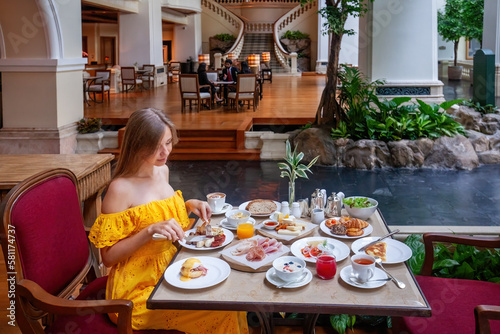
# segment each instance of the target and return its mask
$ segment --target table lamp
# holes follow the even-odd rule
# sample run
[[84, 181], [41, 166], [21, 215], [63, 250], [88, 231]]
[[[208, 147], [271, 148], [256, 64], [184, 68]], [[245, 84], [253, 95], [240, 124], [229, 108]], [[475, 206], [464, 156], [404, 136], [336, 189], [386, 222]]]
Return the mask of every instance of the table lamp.
[[204, 63], [206, 63], [207, 67], [210, 65], [210, 55], [208, 54], [202, 54], [198, 55], [198, 60], [199, 64]]
[[265, 69], [269, 69], [270, 67], [270, 58], [271, 60], [270, 52], [262, 52], [262, 61], [265, 65]]
[[248, 64], [250, 68], [254, 74], [258, 74], [260, 65], [260, 55], [258, 54], [252, 54], [248, 56]]

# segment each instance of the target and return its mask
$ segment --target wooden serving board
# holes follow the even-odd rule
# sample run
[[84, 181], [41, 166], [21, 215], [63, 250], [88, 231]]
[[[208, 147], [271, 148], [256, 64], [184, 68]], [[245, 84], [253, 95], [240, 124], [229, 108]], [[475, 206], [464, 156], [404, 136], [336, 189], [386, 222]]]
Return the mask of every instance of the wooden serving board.
[[300, 234], [301, 235], [296, 236], [292, 239], [284, 239], [280, 237], [282, 236], [276, 233], [273, 233], [264, 229], [257, 229], [258, 233], [266, 237], [273, 238], [281, 242], [286, 245], [292, 244], [295, 241], [308, 236], [310, 235], [320, 227], [318, 226], [317, 226], [305, 232]]

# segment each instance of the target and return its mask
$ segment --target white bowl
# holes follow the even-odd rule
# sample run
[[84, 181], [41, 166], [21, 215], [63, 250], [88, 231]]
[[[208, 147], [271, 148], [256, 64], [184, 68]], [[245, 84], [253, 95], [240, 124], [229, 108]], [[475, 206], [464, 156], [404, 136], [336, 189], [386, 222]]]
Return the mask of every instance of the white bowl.
[[292, 256], [284, 256], [278, 258], [273, 261], [273, 267], [276, 273], [279, 278], [286, 282], [295, 280], [299, 278], [303, 273], [306, 266], [306, 262], [298, 257]]
[[[277, 220], [272, 219], [268, 219], [268, 220], [263, 221], [262, 225], [264, 229], [274, 230], [279, 224]], [[268, 224], [272, 223], [274, 225], [266, 225], [266, 223]]]
[[367, 220], [376, 210], [378, 206], [378, 202], [374, 199], [366, 197], [367, 196], [352, 196], [344, 199], [344, 200], [354, 198], [367, 198], [367, 199], [372, 205], [372, 206], [364, 208], [351, 207], [348, 205], [344, 203], [344, 207], [350, 216], [364, 220]]
[[234, 209], [225, 213], [225, 215], [227, 219], [228, 225], [236, 227], [240, 224], [248, 221], [251, 215], [249, 211], [245, 210], [238, 209]]

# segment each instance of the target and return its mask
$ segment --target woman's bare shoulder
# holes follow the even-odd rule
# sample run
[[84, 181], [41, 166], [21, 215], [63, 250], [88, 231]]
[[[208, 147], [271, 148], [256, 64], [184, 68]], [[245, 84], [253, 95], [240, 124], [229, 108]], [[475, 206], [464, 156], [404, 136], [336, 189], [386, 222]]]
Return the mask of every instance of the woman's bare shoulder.
[[115, 213], [124, 211], [131, 207], [131, 201], [130, 194], [134, 194], [134, 184], [129, 179], [125, 178], [117, 178], [112, 181], [108, 187], [107, 191], [102, 204], [102, 213]]

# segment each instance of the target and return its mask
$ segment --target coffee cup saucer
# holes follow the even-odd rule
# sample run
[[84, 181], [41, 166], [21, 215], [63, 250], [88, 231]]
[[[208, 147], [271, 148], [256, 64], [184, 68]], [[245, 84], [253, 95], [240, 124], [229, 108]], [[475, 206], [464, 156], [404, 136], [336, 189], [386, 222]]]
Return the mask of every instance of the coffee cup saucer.
[[375, 279], [386, 279], [387, 275], [383, 271], [378, 268], [375, 268], [374, 274], [372, 278], [365, 283], [360, 283], [351, 281], [350, 277], [353, 277], [352, 265], [348, 265], [341, 270], [340, 275], [341, 279], [346, 283], [350, 285], [355, 287], [368, 289], [381, 287], [387, 283], [387, 281], [378, 281]]
[[216, 211], [218, 212], [213, 211], [212, 214], [213, 215], [219, 215], [224, 214], [229, 211], [233, 209], [233, 206], [231, 204], [227, 203], [226, 202], [223, 206], [221, 211]]
[[[309, 269], [305, 268], [304, 267], [304, 271], [308, 273], [306, 275], [302, 280], [298, 281], [292, 282], [282, 287], [284, 288], [294, 288], [301, 287], [310, 283], [313, 277], [312, 273]], [[281, 280], [277, 275], [274, 268], [272, 266], [266, 273], [266, 279], [272, 284], [276, 286], [283, 284], [286, 281]]]
[[[227, 218], [225, 218], [220, 221], [220, 225], [225, 228], [229, 230], [237, 231], [237, 226], [230, 225], [228, 222]], [[247, 222], [252, 223], [254, 226], [256, 222], [252, 217], [251, 217], [250, 216]]]

